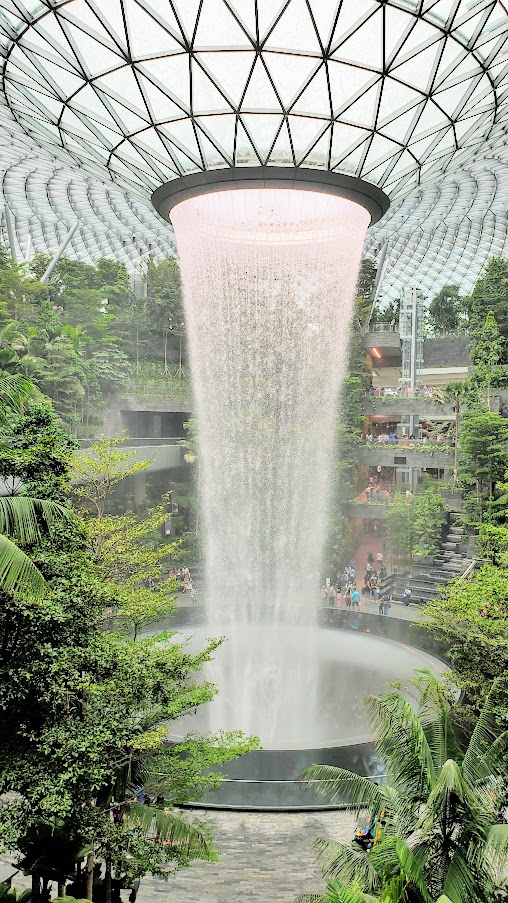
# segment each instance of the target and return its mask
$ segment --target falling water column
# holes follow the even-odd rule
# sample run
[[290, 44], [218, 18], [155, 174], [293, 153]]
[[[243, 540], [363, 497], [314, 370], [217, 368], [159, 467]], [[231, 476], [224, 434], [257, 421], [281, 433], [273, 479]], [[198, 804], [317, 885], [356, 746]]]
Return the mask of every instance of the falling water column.
[[266, 188], [225, 191], [184, 200], [170, 214], [178, 240], [197, 415], [206, 564], [205, 602], [211, 635], [221, 632], [228, 637], [227, 649], [219, 651], [213, 675], [221, 693], [212, 707], [212, 727], [239, 728], [259, 735], [266, 746], [296, 744], [315, 718], [316, 673], [312, 653], [312, 626], [315, 618], [317, 586], [325, 534], [338, 394], [346, 364], [349, 323], [362, 246], [370, 216], [364, 206], [343, 198], [311, 191]]

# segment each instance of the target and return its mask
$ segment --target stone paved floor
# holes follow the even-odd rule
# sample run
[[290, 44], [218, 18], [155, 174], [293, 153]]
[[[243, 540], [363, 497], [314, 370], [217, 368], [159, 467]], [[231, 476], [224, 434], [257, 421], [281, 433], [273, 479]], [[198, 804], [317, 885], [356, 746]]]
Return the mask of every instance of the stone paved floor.
[[[323, 890], [323, 882], [319, 870], [315, 865], [311, 849], [314, 840], [321, 835], [347, 841], [352, 837], [354, 819], [350, 814], [342, 812], [302, 813], [283, 813], [195, 812], [194, 816], [205, 818], [213, 823], [216, 845], [222, 855], [219, 863], [196, 863], [190, 868], [177, 873], [166, 882], [151, 878], [142, 879], [137, 903], [237, 903], [292, 903], [299, 893]], [[12, 859], [3, 856], [0, 862], [0, 881], [13, 873]], [[29, 886], [29, 880], [20, 875], [13, 882], [18, 889]]]
[[222, 855], [219, 863], [197, 863], [190, 868], [179, 873], [166, 883], [152, 879], [143, 879], [137, 903], [230, 903], [292, 903], [299, 893], [324, 890], [322, 878], [313, 858], [311, 847], [317, 837], [324, 836], [345, 840], [351, 839], [355, 821], [349, 813], [339, 812], [307, 813], [265, 813], [216, 812], [201, 814], [213, 823], [217, 847]]

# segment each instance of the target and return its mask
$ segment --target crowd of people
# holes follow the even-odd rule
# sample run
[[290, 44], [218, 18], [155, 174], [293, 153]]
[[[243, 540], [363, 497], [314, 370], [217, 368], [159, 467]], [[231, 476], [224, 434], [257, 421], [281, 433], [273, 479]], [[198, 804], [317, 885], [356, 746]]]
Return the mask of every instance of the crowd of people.
[[196, 596], [196, 592], [193, 586], [192, 578], [188, 567], [178, 567], [172, 569], [170, 572], [170, 578], [176, 581], [178, 585], [177, 592], [185, 593], [191, 596], [192, 601], [194, 601]]
[[380, 592], [380, 586], [387, 576], [383, 553], [379, 551], [375, 557], [371, 551], [368, 552], [365, 573], [363, 580], [363, 587], [359, 591], [355, 563], [352, 559], [344, 569], [336, 575], [336, 584], [328, 581], [321, 586], [321, 596], [328, 604], [330, 608], [336, 607], [340, 608], [343, 604], [346, 609], [359, 609], [361, 596], [366, 597], [365, 601], [377, 602], [380, 614], [388, 614], [391, 604], [391, 599], [386, 599]]
[[409, 398], [416, 397], [432, 399], [437, 394], [438, 390], [436, 386], [430, 386], [426, 384], [422, 386], [417, 385], [413, 391], [412, 386], [382, 387], [375, 387], [370, 390], [370, 394], [376, 397], [400, 397]]
[[375, 435], [369, 432], [360, 434], [360, 440], [370, 445], [377, 443], [384, 446], [389, 445], [397, 445], [406, 448], [410, 448], [414, 446], [427, 445], [434, 446], [452, 442], [453, 440], [449, 438], [442, 432], [436, 436], [428, 435], [424, 435], [416, 438], [414, 434], [399, 436], [392, 432]]

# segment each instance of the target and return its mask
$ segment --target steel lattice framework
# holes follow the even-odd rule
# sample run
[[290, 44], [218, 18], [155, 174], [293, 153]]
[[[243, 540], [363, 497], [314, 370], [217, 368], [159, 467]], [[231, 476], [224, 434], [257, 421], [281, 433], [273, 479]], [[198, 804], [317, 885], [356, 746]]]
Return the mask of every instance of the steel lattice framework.
[[106, 174], [123, 187], [146, 194], [162, 183], [190, 172], [232, 166], [274, 164], [326, 169], [358, 176], [383, 188], [393, 199], [405, 196], [418, 185], [471, 162], [485, 142], [504, 139], [508, 85], [508, 15], [496, 0], [214, 0], [60, 0], [2, 0], [0, 26], [3, 36], [3, 98], [13, 117], [40, 146], [60, 147], [75, 162], [100, 178]]

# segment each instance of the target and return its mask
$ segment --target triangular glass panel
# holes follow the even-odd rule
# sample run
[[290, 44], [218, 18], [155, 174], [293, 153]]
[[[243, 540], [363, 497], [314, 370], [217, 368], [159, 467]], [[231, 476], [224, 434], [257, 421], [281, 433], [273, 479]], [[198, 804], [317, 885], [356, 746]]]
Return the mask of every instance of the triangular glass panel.
[[193, 39], [197, 18], [201, 3], [201, 0], [178, 0], [174, 5], [176, 9], [177, 15], [182, 27], [182, 30], [190, 43]]
[[341, 159], [351, 155], [359, 145], [362, 145], [362, 154], [365, 141], [369, 136], [369, 133], [362, 129], [340, 123], [334, 123], [333, 128], [331, 152], [331, 167], [335, 166]]
[[450, 75], [464, 59], [468, 54], [466, 49], [461, 47], [457, 42], [450, 37], [445, 40], [444, 47], [439, 62], [433, 85], [434, 89], [436, 89], [449, 78]]
[[189, 57], [186, 53], [150, 60], [146, 60], [139, 66], [140, 70], [150, 75], [159, 88], [169, 94], [178, 101], [190, 112], [190, 76]]
[[456, 6], [456, 0], [438, 0], [438, 2], [434, 2], [434, 0], [430, 0], [430, 3], [426, 4], [425, 8], [427, 17], [441, 25], [445, 25]]
[[[449, 67], [446, 74], [446, 82], [451, 82], [452, 80], [457, 83], [460, 81], [468, 81], [474, 76], [482, 74], [482, 70], [472, 54], [468, 54], [468, 56], [460, 62], [453, 68]], [[435, 87], [444, 85], [445, 81], [445, 77], [440, 77], [439, 82], [436, 78]]]
[[[154, 12], [158, 17], [160, 22], [171, 31], [176, 39], [180, 41], [185, 45], [185, 42], [180, 21], [176, 17], [170, 0], [135, 0], [138, 4], [146, 9]], [[194, 13], [193, 3], [189, 2], [185, 4], [191, 14], [191, 18]], [[120, 0], [115, 0], [116, 4]], [[108, 10], [109, 8], [109, 0], [108, 1]]]
[[171, 141], [176, 143], [199, 167], [200, 163], [200, 155], [199, 148], [191, 121], [187, 119], [174, 121], [160, 127], [159, 131], [169, 137]]
[[464, 105], [467, 94], [470, 89], [470, 84], [466, 82], [433, 94], [433, 101], [452, 119], [459, 115]]
[[90, 84], [85, 84], [73, 97], [71, 101], [72, 106], [77, 107], [91, 114], [92, 118], [98, 117], [100, 119], [110, 119], [110, 115], [99, 97]]
[[335, 27], [331, 44], [332, 51], [344, 38], [352, 29], [357, 30], [360, 22], [372, 13], [379, 8], [377, 3], [367, 0], [343, 0], [340, 6], [340, 12]]
[[107, 94], [103, 94], [105, 102], [119, 128], [125, 133], [136, 131], [145, 128], [149, 119], [148, 115], [145, 111], [145, 117], [143, 118], [134, 113], [129, 109], [118, 102]]
[[325, 132], [309, 152], [301, 161], [298, 165], [305, 167], [324, 169], [328, 168], [330, 150], [331, 134], [331, 127], [328, 127]]
[[292, 150], [287, 123], [288, 122], [284, 121], [270, 155], [269, 162], [273, 165], [294, 165]]
[[263, 44], [263, 49], [273, 49], [296, 50], [320, 54], [320, 45], [305, 0], [291, 0], [281, 17]]
[[308, 150], [313, 146], [325, 127], [325, 121], [302, 116], [297, 116], [289, 115], [288, 120], [289, 128], [292, 140], [295, 155], [297, 162], [303, 158]]
[[326, 50], [330, 42], [339, 4], [338, 0], [320, 0], [311, 4], [312, 13], [323, 48]]
[[400, 149], [398, 145], [381, 135], [375, 134], [372, 141], [362, 169], [362, 173], [366, 174], [387, 159], [397, 154]]
[[398, 61], [402, 62], [413, 57], [420, 51], [431, 45], [434, 45], [441, 37], [441, 33], [428, 23], [420, 18], [416, 18], [412, 29], [401, 47], [396, 60], [392, 65], [396, 65]]
[[419, 53], [411, 59], [401, 65], [395, 63], [391, 70], [391, 75], [409, 86], [425, 92], [436, 62], [436, 56], [439, 51], [439, 45], [437, 44]]
[[335, 171], [344, 172], [351, 175], [358, 176], [360, 169], [362, 160], [365, 154], [369, 142], [364, 142], [352, 152], [338, 161], [334, 161], [333, 155], [330, 168]]
[[143, 92], [148, 102], [152, 118], [154, 122], [167, 121], [184, 116], [184, 110], [170, 99], [163, 91], [158, 88], [147, 78], [139, 73], [140, 82]]
[[97, 87], [104, 91], [106, 94], [110, 92], [123, 105], [129, 106], [137, 115], [146, 118], [146, 111], [142, 96], [137, 82], [132, 71], [129, 67], [125, 67], [120, 70], [104, 75], [97, 80]]
[[281, 116], [270, 114], [242, 114], [242, 120], [245, 127], [261, 158], [265, 160], [268, 156], [282, 120]]
[[341, 63], [337, 61], [329, 60], [327, 63], [332, 103], [333, 115], [336, 116], [348, 106], [349, 102], [353, 100], [358, 93], [366, 91], [369, 84], [375, 79], [380, 77], [367, 70]]
[[464, 43], [468, 44], [471, 40], [476, 30], [482, 31], [482, 27], [484, 23], [486, 10], [484, 8], [474, 15], [474, 11], [470, 11], [467, 18], [461, 16], [461, 17], [454, 21], [452, 31], [454, 35], [458, 35], [462, 38]]
[[201, 126], [203, 130], [221, 150], [226, 157], [232, 161], [233, 157], [236, 121], [236, 117], [233, 113], [226, 115], [216, 115], [205, 117], [201, 117], [196, 120], [197, 125]]
[[160, 162], [168, 163], [168, 156], [167, 151], [156, 130], [157, 129], [149, 128], [138, 134], [132, 141], [137, 146], [141, 147], [155, 157]]
[[443, 133], [443, 129], [417, 141], [411, 141], [410, 146], [411, 151], [418, 160], [422, 162], [426, 159], [429, 153], [438, 142]]
[[194, 40], [194, 50], [200, 50], [213, 48], [218, 49], [223, 48], [250, 49], [252, 44], [228, 8], [222, 0], [202, 0], [202, 4], [197, 29]]
[[324, 63], [314, 76], [309, 84], [292, 107], [290, 112], [299, 112], [330, 117], [332, 113], [330, 102], [327, 78]]
[[457, 143], [460, 144], [463, 140], [467, 140], [466, 136], [471, 137], [477, 126], [482, 120], [483, 114], [478, 115], [480, 116], [475, 116], [459, 121], [455, 123], [455, 130], [457, 138]]
[[413, 137], [415, 141], [420, 137], [426, 137], [428, 134], [437, 132], [444, 126], [449, 126], [449, 121], [439, 109], [429, 100], [425, 105], [421, 113]]
[[67, 27], [74, 42], [75, 52], [85, 70], [93, 77], [100, 73], [116, 67], [126, 62], [125, 57], [121, 54], [119, 49], [115, 48], [115, 52], [86, 33], [72, 24], [68, 22]]
[[242, 102], [242, 109], [249, 110], [281, 110], [280, 103], [262, 62], [259, 56], [255, 64], [253, 72], [248, 85], [246, 93]]
[[379, 122], [384, 123], [391, 120], [396, 116], [398, 111], [403, 111], [409, 108], [416, 106], [424, 100], [423, 95], [412, 88], [410, 88], [394, 79], [387, 77], [384, 81], [379, 113]]
[[255, 0], [228, 0], [228, 3], [242, 24], [250, 34], [251, 38], [255, 43], [257, 34], [256, 25], [256, 4]]
[[256, 56], [254, 50], [248, 51], [230, 51], [226, 53], [215, 53], [207, 52], [196, 54], [196, 58], [200, 61], [216, 84], [220, 85], [235, 106], [238, 106], [242, 97]]
[[300, 56], [293, 54], [280, 54], [269, 52], [263, 52], [262, 57], [275, 84], [283, 105], [287, 108], [302, 90], [307, 83], [318, 64], [315, 57], [309, 56]]
[[378, 129], [386, 136], [402, 143], [406, 143], [406, 137], [418, 116], [418, 110], [415, 108], [409, 110], [404, 114], [396, 118], [391, 118], [387, 125], [382, 126], [378, 121]]
[[226, 168], [231, 165], [231, 162], [227, 160], [223, 156], [201, 130], [198, 130], [198, 136], [202, 154], [205, 160], [205, 168]]
[[212, 112], [224, 112], [232, 109], [214, 84], [203, 71], [198, 63], [193, 58], [192, 65], [192, 109], [193, 115], [197, 115]]
[[414, 17], [394, 6], [386, 4], [384, 8], [385, 42], [384, 52], [385, 60], [385, 66], [389, 65], [393, 55], [414, 24]]
[[495, 106], [495, 97], [492, 88], [489, 76], [486, 73], [479, 81], [468, 99], [464, 109], [467, 111], [476, 108], [481, 105], [482, 105], [487, 99], [491, 106]]
[[[127, 46], [121, 0], [108, 0], [106, 9], [96, 6], [99, 16], [107, 28], [114, 38], [120, 41], [123, 46]], [[71, 9], [73, 5], [70, 5], [64, 9]]]
[[169, 32], [165, 29], [137, 3], [132, 0], [126, 7], [130, 49], [132, 57], [136, 59], [142, 59], [147, 56], [158, 54], [174, 52], [181, 52], [182, 47]]
[[58, 92], [58, 95], [64, 97], [72, 94], [84, 84], [84, 78], [81, 78], [65, 69], [48, 60], [44, 60], [43, 68], [51, 80], [52, 84]]
[[240, 120], [237, 125], [236, 149], [235, 158], [235, 165], [239, 166], [244, 165], [259, 165], [261, 161], [256, 152], [249, 137]]
[[340, 120], [367, 128], [374, 128], [378, 106], [381, 82], [378, 82], [362, 94], [359, 99], [346, 109], [340, 116]]
[[373, 15], [350, 37], [333, 53], [333, 58], [363, 66], [375, 71], [383, 71], [383, 31], [382, 8], [379, 11]]

